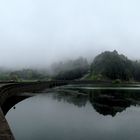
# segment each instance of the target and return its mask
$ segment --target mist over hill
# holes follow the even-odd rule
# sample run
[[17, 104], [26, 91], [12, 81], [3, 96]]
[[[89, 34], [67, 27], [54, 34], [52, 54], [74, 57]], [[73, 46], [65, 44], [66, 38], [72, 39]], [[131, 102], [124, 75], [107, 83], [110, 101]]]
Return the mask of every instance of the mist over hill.
[[76, 80], [80, 79], [95, 80], [111, 80], [132, 81], [140, 81], [140, 61], [135, 61], [128, 58], [124, 55], [123, 54], [119, 54], [116, 50], [112, 51], [107, 51], [103, 52], [98, 55], [90, 62], [85, 58], [84, 57], [80, 57], [76, 59], [74, 59], [66, 60], [55, 63], [48, 67], [44, 68], [34, 69], [36, 68], [25, 69], [27, 68], [17, 70], [0, 68], [0, 81], [10, 81], [8, 80], [17, 81], [31, 81], [36, 80], [34, 81], [49, 80]]

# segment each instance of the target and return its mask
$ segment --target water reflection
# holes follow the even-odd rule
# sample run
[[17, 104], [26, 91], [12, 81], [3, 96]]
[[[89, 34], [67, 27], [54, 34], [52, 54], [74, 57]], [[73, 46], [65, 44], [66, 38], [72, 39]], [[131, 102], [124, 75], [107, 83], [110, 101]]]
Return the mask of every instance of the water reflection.
[[63, 100], [64, 101], [75, 105], [79, 107], [85, 106], [88, 101], [89, 101], [95, 110], [99, 113], [103, 115], [109, 115], [114, 116], [119, 112], [121, 112], [132, 105], [135, 106], [140, 104], [140, 91], [134, 89], [132, 90], [128, 89], [130, 90], [124, 89], [126, 90], [104, 89], [89, 89], [77, 88], [78, 89], [74, 88], [75, 89], [61, 90], [59, 88], [59, 94], [57, 94], [53, 95], [53, 98], [58, 100], [59, 101]]
[[15, 109], [12, 108], [8, 113], [6, 117], [8, 121], [15, 136], [16, 140], [79, 140], [126, 140], [140, 140], [140, 107], [138, 106], [140, 103], [140, 90], [124, 90], [104, 89], [92, 90], [94, 89], [75, 88], [74, 90], [70, 88], [60, 88], [48, 93], [44, 93], [40, 95], [29, 98], [15, 105]]
[[61, 102], [61, 101], [71, 103], [69, 104], [74, 104], [76, 106], [81, 107], [85, 106], [88, 100], [88, 96], [84, 96], [80, 94], [76, 94], [74, 93], [73, 95], [73, 91], [67, 91], [69, 92], [65, 91], [66, 92], [59, 91], [59, 92], [54, 93], [56, 94], [52, 94], [52, 98], [57, 100]]

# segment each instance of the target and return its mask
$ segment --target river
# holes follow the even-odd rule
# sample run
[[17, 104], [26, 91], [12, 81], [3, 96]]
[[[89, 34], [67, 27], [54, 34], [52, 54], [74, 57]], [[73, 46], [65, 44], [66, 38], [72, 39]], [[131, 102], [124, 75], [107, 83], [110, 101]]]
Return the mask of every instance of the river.
[[55, 88], [48, 92], [47, 90], [40, 93], [35, 96], [28, 98], [20, 102], [10, 109], [6, 116], [6, 118], [8, 121], [16, 140], [140, 140], [140, 90], [139, 86], [116, 86], [118, 87], [111, 86], [107, 87], [101, 86], [96, 87], [91, 85], [78, 85], [76, 86], [72, 85]]

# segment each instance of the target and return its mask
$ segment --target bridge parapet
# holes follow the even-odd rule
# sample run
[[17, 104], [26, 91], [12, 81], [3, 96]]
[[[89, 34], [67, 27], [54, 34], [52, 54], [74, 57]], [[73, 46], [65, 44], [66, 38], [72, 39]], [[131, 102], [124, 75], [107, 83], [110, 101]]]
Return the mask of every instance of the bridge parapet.
[[38, 92], [46, 89], [47, 88], [51, 88], [56, 86], [60, 86], [66, 84], [67, 84], [67, 82], [61, 81], [47, 81], [45, 82], [31, 82], [17, 83], [13, 82], [15, 83], [6, 83], [4, 86], [0, 87], [0, 140], [15, 140], [13, 135], [7, 122], [5, 118], [2, 110], [1, 107], [3, 108], [4, 104], [8, 98], [9, 98], [16, 95], [26, 92]]
[[58, 86], [69, 84], [96, 84], [101, 83], [99, 84], [106, 82], [104, 81], [100, 81], [102, 82], [96, 81], [85, 80], [83, 81], [79, 80], [70, 81], [65, 80], [61, 81], [48, 81], [40, 82], [42, 81], [34, 82], [18, 82], [20, 83], [12, 82], [8, 82], [4, 84], [4, 83], [0, 83], [1, 84], [2, 84], [5, 86], [1, 86], [0, 89], [0, 140], [14, 140], [14, 138], [11, 131], [9, 126], [7, 122], [1, 109], [1, 107], [5, 106], [7, 104], [6, 101], [9, 98], [13, 96], [18, 95], [25, 92], [33, 92], [31, 93], [42, 91], [46, 89], [47, 88], [52, 88]]

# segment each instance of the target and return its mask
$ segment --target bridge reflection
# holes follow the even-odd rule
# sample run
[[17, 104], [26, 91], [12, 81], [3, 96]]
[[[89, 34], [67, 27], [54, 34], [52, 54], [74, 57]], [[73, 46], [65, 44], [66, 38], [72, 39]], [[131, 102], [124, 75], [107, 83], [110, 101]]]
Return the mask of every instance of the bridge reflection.
[[25, 99], [31, 97], [28, 95], [15, 95], [10, 97], [4, 102], [4, 103], [1, 107], [2, 111], [3, 109], [3, 114], [6, 115], [9, 110], [15, 105]]
[[[64, 85], [68, 83], [65, 81], [49, 81], [45, 82], [32, 82], [26, 83], [28, 82], [24, 83], [15, 83], [9, 84], [9, 82], [6, 86], [6, 84], [0, 88], [0, 106], [5, 116], [6, 114], [11, 107], [12, 107], [19, 102], [29, 97], [34, 95], [35, 93], [39, 93], [40, 91], [40, 93], [47, 88], [48, 89], [54, 87]], [[32, 93], [32, 95], [30, 94], [22, 94], [25, 93]]]
[[[59, 101], [64, 100], [79, 107], [85, 106], [87, 102], [90, 102], [94, 109], [99, 113], [103, 115], [109, 115], [114, 116], [119, 112], [121, 112], [132, 105], [139, 105], [140, 103], [140, 97], [139, 90], [128, 90], [102, 89], [91, 89], [77, 88], [71, 89], [73, 88], [67, 89], [60, 88], [58, 91], [58, 89], [55, 91], [59, 93], [53, 95], [55, 99]], [[41, 93], [44, 89], [52, 87], [64, 85], [69, 83], [63, 82], [62, 81], [54, 84], [54, 82], [44, 83], [35, 83], [15, 85], [11, 85], [7, 88], [8, 87], [3, 88], [3, 91], [1, 88], [1, 93], [5, 96], [7, 96], [5, 100], [1, 105], [3, 112], [5, 116], [9, 109], [19, 102], [29, 97], [30, 97], [36, 93]], [[29, 93], [33, 93], [33, 94], [22, 94], [27, 92]]]

